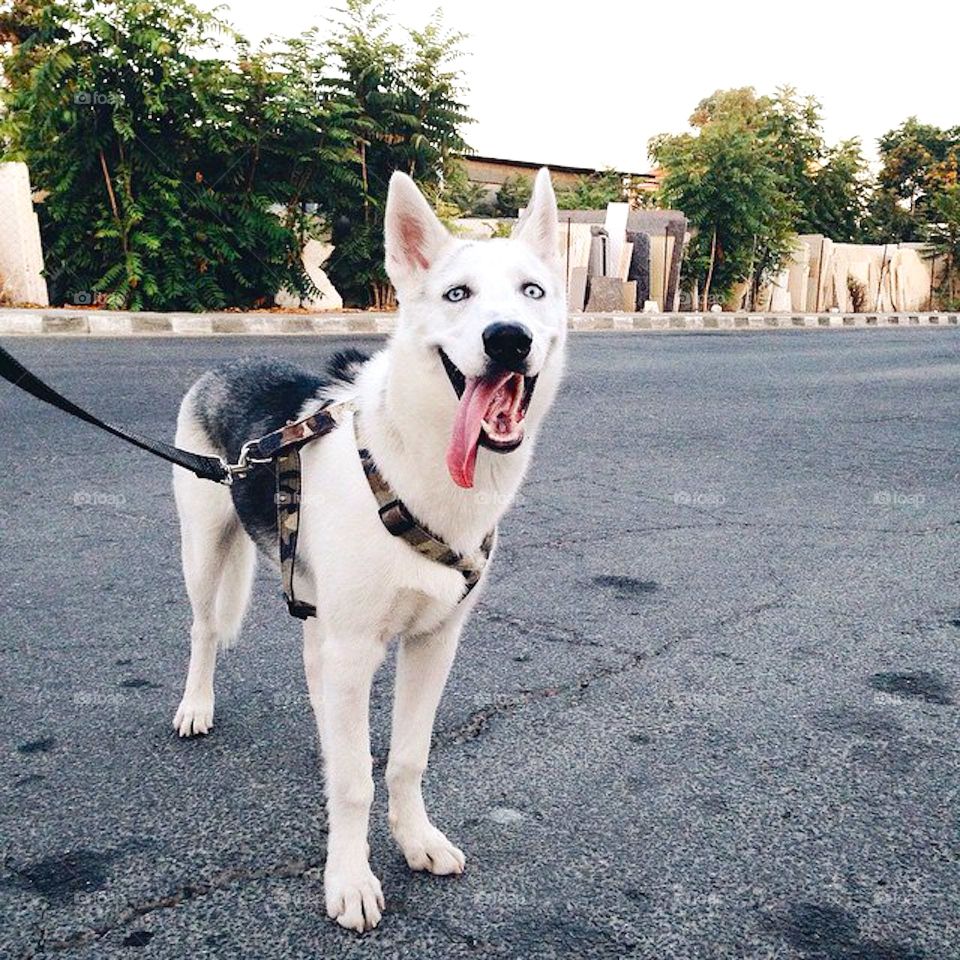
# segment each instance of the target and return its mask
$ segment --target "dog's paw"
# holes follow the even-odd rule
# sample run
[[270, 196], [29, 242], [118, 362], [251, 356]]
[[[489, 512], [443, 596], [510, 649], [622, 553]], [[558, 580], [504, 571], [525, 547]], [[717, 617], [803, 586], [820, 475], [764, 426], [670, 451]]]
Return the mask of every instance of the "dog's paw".
[[214, 703], [212, 698], [193, 697], [193, 698], [184, 697], [179, 706], [173, 721], [173, 726], [181, 738], [209, 733], [213, 726]]
[[384, 900], [380, 882], [366, 863], [361, 866], [347, 868], [328, 865], [325, 871], [324, 884], [327, 915], [341, 926], [361, 933], [374, 928], [379, 924], [384, 906]]
[[394, 829], [394, 836], [410, 867], [415, 870], [425, 870], [437, 875], [462, 874], [465, 867], [465, 854], [456, 846], [437, 828], [428, 823], [412, 830]]

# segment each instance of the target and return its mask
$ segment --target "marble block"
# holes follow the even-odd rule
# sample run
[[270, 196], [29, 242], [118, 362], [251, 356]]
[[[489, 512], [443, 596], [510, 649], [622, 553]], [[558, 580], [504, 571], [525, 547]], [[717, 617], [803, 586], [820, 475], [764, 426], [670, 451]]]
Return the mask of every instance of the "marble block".
[[323, 264], [328, 260], [334, 249], [331, 244], [312, 239], [305, 244], [302, 254], [304, 268], [319, 291], [319, 295], [311, 298], [302, 299], [296, 294], [286, 290], [279, 291], [275, 297], [276, 306], [302, 308], [313, 311], [340, 310], [344, 307], [341, 295], [335, 288], [323, 269]]
[[648, 233], [631, 231], [627, 233], [627, 238], [632, 247], [632, 255], [627, 274], [627, 281], [637, 281], [637, 297], [636, 302], [639, 306], [649, 299], [650, 291], [650, 238]]
[[588, 268], [588, 272], [591, 277], [598, 277], [607, 275], [607, 265], [609, 257], [608, 238], [603, 230], [599, 227], [599, 231], [592, 236]]
[[587, 305], [586, 312], [621, 312], [624, 308], [624, 283], [618, 277], [590, 276]]
[[559, 238], [560, 256], [566, 266], [569, 285], [573, 270], [579, 267], [585, 267], [589, 266], [592, 233], [590, 225], [568, 221], [561, 215], [559, 226]]
[[668, 301], [670, 275], [674, 246], [674, 238], [666, 234], [659, 236], [651, 236], [650, 241], [650, 288], [649, 297], [657, 300], [664, 306], [664, 312], [671, 312], [671, 305]]
[[609, 238], [609, 254], [607, 266], [607, 274], [611, 276], [618, 276], [623, 245], [626, 243], [626, 228], [630, 208], [628, 203], [608, 203], [604, 224]]
[[616, 275], [622, 280], [627, 281], [630, 264], [632, 259], [633, 247], [632, 243], [624, 243], [621, 248], [619, 261], [617, 266]]
[[578, 312], [582, 312], [585, 306], [587, 285], [588, 283], [588, 268], [579, 266], [572, 269], [568, 289], [568, 306], [571, 311]]
[[0, 163], [0, 216], [2, 224], [0, 231], [0, 301], [17, 304], [49, 305], [47, 286], [43, 273], [44, 265], [38, 218], [34, 212], [28, 169], [25, 163], [19, 162]]

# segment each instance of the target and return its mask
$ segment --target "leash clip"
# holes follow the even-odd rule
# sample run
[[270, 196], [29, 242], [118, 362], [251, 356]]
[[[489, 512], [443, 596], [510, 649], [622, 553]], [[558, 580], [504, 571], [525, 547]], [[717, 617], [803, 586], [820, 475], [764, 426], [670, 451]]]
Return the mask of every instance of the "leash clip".
[[250, 449], [257, 444], [258, 440], [250, 440], [242, 446], [236, 464], [231, 464], [223, 458], [219, 458], [220, 463], [224, 470], [225, 475], [220, 482], [225, 485], [231, 486], [236, 478], [244, 478], [255, 465], [266, 464], [273, 461], [274, 457], [258, 458], [250, 457]]

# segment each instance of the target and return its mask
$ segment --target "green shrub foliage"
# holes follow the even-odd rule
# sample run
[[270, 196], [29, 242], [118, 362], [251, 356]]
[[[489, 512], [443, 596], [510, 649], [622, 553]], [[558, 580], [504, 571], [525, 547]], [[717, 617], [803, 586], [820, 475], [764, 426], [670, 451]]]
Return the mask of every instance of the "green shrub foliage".
[[73, 0], [52, 4], [26, 0], [0, 10], [0, 40], [5, 40], [2, 133], [4, 157], [27, 161], [39, 203], [48, 284], [54, 302], [101, 302], [112, 308], [173, 310], [268, 306], [281, 287], [306, 297], [317, 292], [303, 270], [300, 253], [307, 239], [333, 234], [339, 245], [328, 269], [348, 301], [363, 306], [390, 298], [382, 268], [381, 214], [390, 172], [401, 168], [426, 183], [440, 182], [452, 153], [466, 148], [458, 132], [467, 119], [459, 99], [460, 75], [452, 65], [461, 37], [445, 31], [438, 18], [398, 40], [379, 3], [350, 0], [325, 41], [316, 34], [252, 48], [222, 20], [181, 0]]

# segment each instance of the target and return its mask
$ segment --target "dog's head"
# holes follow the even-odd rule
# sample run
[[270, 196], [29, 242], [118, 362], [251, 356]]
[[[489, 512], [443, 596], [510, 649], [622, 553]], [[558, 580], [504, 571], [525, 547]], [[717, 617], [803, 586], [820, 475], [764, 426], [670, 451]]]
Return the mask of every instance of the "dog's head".
[[[472, 487], [478, 446], [508, 454], [522, 446], [525, 434], [542, 417], [559, 381], [567, 320], [564, 272], [559, 249], [556, 202], [548, 171], [544, 167], [538, 174], [531, 199], [510, 238], [468, 242], [453, 237], [441, 223], [409, 176], [396, 172], [391, 180], [385, 215], [386, 267], [403, 311], [397, 337], [424, 354], [425, 374], [443, 385], [453, 414], [446, 462], [451, 476], [460, 487]], [[533, 405], [535, 391], [543, 398]]]

